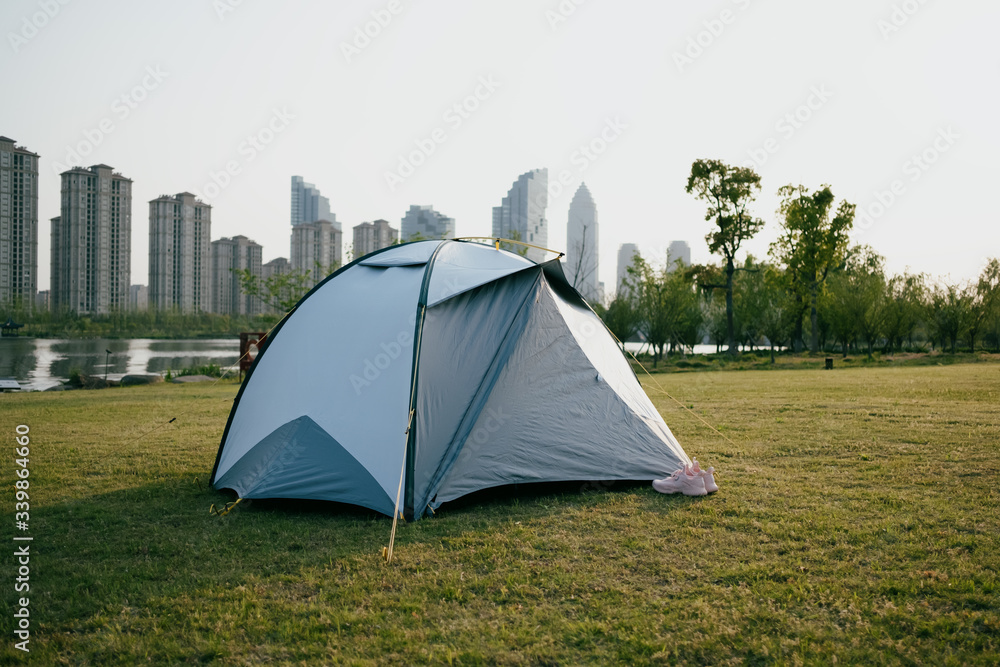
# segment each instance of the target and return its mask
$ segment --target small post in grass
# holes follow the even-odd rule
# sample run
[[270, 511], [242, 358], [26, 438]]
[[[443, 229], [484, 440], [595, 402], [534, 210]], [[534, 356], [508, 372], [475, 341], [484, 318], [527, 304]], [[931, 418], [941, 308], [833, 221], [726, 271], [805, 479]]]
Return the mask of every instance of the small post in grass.
[[833, 358], [829, 357], [825, 359], [825, 369], [828, 370], [832, 370], [833, 368]]

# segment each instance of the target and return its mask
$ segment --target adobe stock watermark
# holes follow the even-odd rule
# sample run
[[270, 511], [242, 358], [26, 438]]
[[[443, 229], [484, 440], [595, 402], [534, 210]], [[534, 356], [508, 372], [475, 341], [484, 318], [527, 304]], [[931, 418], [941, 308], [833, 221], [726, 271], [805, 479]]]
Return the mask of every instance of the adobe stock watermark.
[[717, 16], [703, 21], [701, 30], [688, 37], [687, 42], [683, 50], [673, 52], [672, 56], [679, 73], [684, 73], [685, 69], [698, 59], [723, 35], [727, 28], [736, 22], [740, 12], [744, 11], [750, 7], [752, 0], [731, 0], [732, 4], [736, 6], [739, 11], [735, 11], [729, 8], [722, 9]]
[[213, 0], [212, 5], [220, 22], [225, 20], [226, 16], [234, 11], [243, 4], [243, 0]]
[[470, 94], [448, 107], [441, 116], [446, 127], [437, 126], [425, 136], [414, 140], [415, 148], [404, 154], [399, 154], [395, 170], [384, 171], [384, 180], [392, 193], [436, 152], [439, 146], [448, 140], [450, 132], [457, 131], [481, 106], [484, 102], [491, 98], [502, 84], [491, 75], [479, 76], [477, 85]]
[[578, 7], [584, 4], [587, 0], [562, 0], [552, 9], [546, 10], [545, 17], [552, 31], [556, 31], [561, 24], [566, 22], [576, 11]]
[[62, 9], [71, 0], [39, 0], [37, 4], [39, 10], [29, 15], [23, 16], [17, 32], [11, 31], [7, 35], [12, 51], [16, 54], [57, 16], [61, 13]]
[[529, 211], [534, 214], [544, 214], [546, 208], [554, 201], [559, 199], [576, 178], [580, 178], [622, 135], [629, 125], [618, 116], [612, 118], [605, 118], [602, 128], [589, 140], [579, 145], [570, 155], [569, 162], [575, 169], [575, 177], [573, 169], [563, 168], [553, 172], [553, 177], [549, 179], [547, 189], [529, 201]]
[[352, 40], [340, 42], [340, 50], [348, 64], [370, 46], [373, 41], [379, 37], [382, 33], [403, 10], [402, 0], [389, 0], [385, 7], [370, 12], [371, 18], [361, 26], [355, 26]]
[[860, 233], [867, 231], [908, 191], [907, 183], [916, 183], [940, 160], [942, 156], [952, 148], [961, 136], [950, 126], [939, 128], [933, 141], [919, 153], [915, 153], [903, 163], [901, 170], [903, 178], [893, 179], [886, 188], [877, 190], [873, 194], [874, 201], [870, 201], [867, 205], [860, 205], [856, 208], [854, 231]]
[[783, 141], [787, 142], [793, 138], [800, 129], [813, 118], [814, 114], [824, 107], [834, 95], [824, 84], [817, 86], [812, 86], [809, 93], [804, 102], [791, 111], [785, 114], [775, 122], [774, 126], [777, 136], [773, 135], [764, 140], [759, 147], [749, 149], [747, 153], [750, 159], [744, 162], [744, 166], [751, 168], [761, 167], [774, 155], [780, 150]]
[[65, 162], [53, 162], [53, 171], [57, 175], [76, 167], [82, 167], [86, 157], [92, 154], [97, 147], [101, 145], [107, 136], [114, 132], [117, 126], [115, 121], [123, 122], [169, 77], [169, 73], [158, 65], [146, 67], [144, 75], [140, 82], [114, 100], [110, 106], [110, 114], [98, 121], [95, 126], [87, 128], [82, 132], [83, 139], [75, 144], [66, 147]]
[[927, 4], [928, 0], [903, 0], [902, 2], [893, 4], [891, 11], [887, 18], [881, 18], [875, 23], [884, 40], [888, 41], [893, 34], [898, 32], [919, 12], [921, 8]]
[[209, 170], [208, 179], [202, 187], [194, 191], [196, 197], [206, 203], [215, 199], [232, 184], [234, 178], [242, 173], [245, 166], [253, 162], [282, 133], [287, 129], [296, 117], [285, 108], [273, 108], [271, 116], [259, 130], [246, 136], [236, 149], [237, 157], [227, 160], [220, 170]]

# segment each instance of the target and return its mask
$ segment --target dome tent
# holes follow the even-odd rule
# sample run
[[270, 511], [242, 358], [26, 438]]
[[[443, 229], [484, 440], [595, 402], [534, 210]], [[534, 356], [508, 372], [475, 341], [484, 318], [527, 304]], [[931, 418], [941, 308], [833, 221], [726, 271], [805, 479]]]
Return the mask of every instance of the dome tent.
[[412, 521], [443, 503], [477, 490], [514, 483], [584, 480], [653, 480], [690, 461], [639, 384], [631, 368], [607, 329], [565, 278], [558, 258], [539, 264], [504, 250], [467, 241], [445, 240], [401, 244], [364, 256], [334, 273], [308, 293], [276, 329], [251, 368], [235, 400], [219, 448], [211, 480], [214, 489], [233, 489], [240, 498], [288, 498], [328, 500], [360, 505], [393, 517], [397, 501], [404, 517]]

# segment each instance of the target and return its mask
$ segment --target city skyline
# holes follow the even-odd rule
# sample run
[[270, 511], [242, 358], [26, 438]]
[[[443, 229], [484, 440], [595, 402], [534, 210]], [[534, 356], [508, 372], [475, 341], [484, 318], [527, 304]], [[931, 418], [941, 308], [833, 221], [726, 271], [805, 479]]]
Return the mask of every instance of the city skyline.
[[[550, 238], [561, 238], [563, 216], [580, 181], [601, 197], [600, 255], [612, 258], [622, 242], [635, 242], [645, 256], [662, 263], [669, 239], [688, 239], [694, 263], [714, 261], [703, 240], [710, 227], [701, 204], [683, 190], [693, 160], [707, 157], [755, 167], [764, 186], [753, 210], [768, 226], [744, 248], [761, 259], [779, 234], [776, 190], [790, 182], [814, 190], [829, 182], [836, 197], [859, 205], [857, 240], [886, 256], [890, 272], [912, 269], [939, 278], [972, 279], [1000, 246], [996, 215], [975, 192], [986, 192], [1000, 134], [991, 117], [998, 92], [986, 84], [1000, 59], [988, 28], [1000, 8], [984, 1], [947, 5], [928, 2], [900, 15], [893, 2], [851, 0], [832, 6], [738, 0], [712, 7], [639, 3], [542, 5], [522, 1], [491, 9], [447, 1], [431, 7], [406, 5], [360, 47], [356, 46], [379, 7], [330, 6], [294, 1], [279, 7], [249, 3], [176, 7], [165, 17], [145, 6], [107, 0], [94, 12], [72, 2], [24, 34], [39, 9], [36, 1], [12, 0], [0, 8], [7, 48], [0, 52], [0, 70], [13, 95], [0, 132], [39, 156], [39, 221], [59, 215], [59, 173], [77, 165], [113, 164], [134, 180], [136, 202], [150, 201], [167, 188], [200, 194], [213, 208], [213, 230], [220, 238], [244, 234], [264, 245], [266, 257], [285, 254], [289, 175], [301, 174], [334, 198], [331, 206], [346, 226], [365, 220], [396, 220], [414, 202], [430, 202], [460, 222], [463, 235], [490, 235], [492, 208], [513, 176], [533, 167], [548, 167]], [[311, 50], [262, 50], [253, 37], [288, 25]], [[148, 275], [147, 229], [134, 225], [132, 278]], [[44, 230], [39, 235], [39, 289], [46, 289], [50, 240]], [[179, 30], [202, 47], [192, 52], [166, 36]], [[83, 51], [104, 64], [96, 77], [89, 63], [71, 56]], [[601, 262], [601, 280], [614, 281], [612, 262]], [[291, 18], [304, 13], [311, 18], [305, 26]], [[594, 50], [595, 39], [610, 47]]]

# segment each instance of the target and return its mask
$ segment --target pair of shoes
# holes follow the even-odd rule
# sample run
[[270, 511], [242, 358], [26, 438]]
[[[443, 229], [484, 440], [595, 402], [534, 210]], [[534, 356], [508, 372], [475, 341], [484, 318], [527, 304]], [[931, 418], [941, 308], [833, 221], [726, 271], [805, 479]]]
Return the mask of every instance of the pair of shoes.
[[685, 464], [683, 468], [677, 470], [667, 478], [653, 481], [651, 486], [660, 493], [668, 494], [679, 493], [690, 496], [702, 496], [719, 491], [714, 479], [714, 467], [706, 470], [701, 469], [696, 459], [692, 464]]
[[689, 468], [694, 474], [702, 477], [705, 484], [706, 490], [709, 494], [717, 492], [719, 489], [714, 479], [714, 467], [710, 467], [706, 470], [701, 469], [697, 460], [698, 459], [693, 459], [693, 465]]

